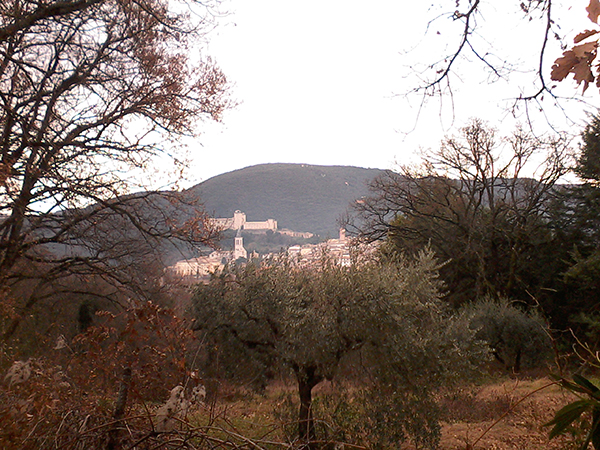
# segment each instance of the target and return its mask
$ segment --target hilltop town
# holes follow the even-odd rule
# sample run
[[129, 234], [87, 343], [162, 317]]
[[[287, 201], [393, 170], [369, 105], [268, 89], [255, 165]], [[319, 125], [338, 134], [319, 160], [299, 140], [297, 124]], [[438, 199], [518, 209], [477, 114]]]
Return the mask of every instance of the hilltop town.
[[[310, 238], [314, 234], [307, 232], [301, 232], [284, 229], [278, 229], [277, 221], [273, 219], [268, 219], [264, 221], [248, 221], [244, 212], [236, 210], [233, 217], [212, 219], [214, 225], [223, 230], [236, 230], [233, 249], [225, 251], [221, 250], [216, 250], [207, 255], [194, 258], [181, 260], [166, 269], [171, 276], [179, 277], [185, 282], [194, 283], [208, 280], [211, 274], [220, 271], [228, 264], [235, 262], [243, 262], [253, 259], [260, 259], [272, 257], [272, 253], [260, 254], [256, 252], [249, 253], [244, 246], [244, 239], [241, 231], [247, 231], [259, 233], [275, 232], [294, 237]], [[325, 253], [337, 263], [341, 265], [349, 265], [351, 261], [350, 251], [351, 241], [346, 235], [346, 230], [341, 227], [338, 238], [330, 239], [320, 243], [289, 246], [285, 251], [289, 257], [302, 264], [309, 264], [319, 258]]]

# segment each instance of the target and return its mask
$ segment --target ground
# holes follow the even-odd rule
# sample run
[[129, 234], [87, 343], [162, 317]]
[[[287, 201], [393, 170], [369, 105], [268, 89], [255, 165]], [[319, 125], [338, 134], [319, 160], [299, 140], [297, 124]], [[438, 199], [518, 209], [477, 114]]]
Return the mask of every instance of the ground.
[[509, 380], [480, 387], [472, 387], [447, 400], [448, 420], [443, 424], [441, 450], [505, 450], [564, 449], [569, 448], [569, 441], [562, 439], [548, 440], [548, 427], [541, 426], [552, 419], [555, 412], [575, 398], [554, 384], [547, 378], [533, 380]]
[[[489, 381], [476, 386], [468, 386], [451, 395], [443, 396], [442, 404], [446, 415], [442, 424], [442, 435], [440, 450], [537, 450], [541, 449], [556, 450], [575, 449], [573, 441], [563, 438], [548, 440], [549, 428], [542, 425], [552, 419], [555, 412], [576, 398], [555, 384], [548, 378], [527, 379], [506, 378], [501, 381]], [[236, 429], [247, 436], [256, 434], [269, 435], [277, 440], [282, 438], [279, 431], [275, 431], [285, 418], [281, 414], [283, 403], [293, 400], [295, 396], [293, 388], [279, 385], [269, 387], [265, 396], [253, 397], [252, 400], [236, 398], [231, 398], [226, 407], [229, 425], [234, 425]], [[316, 388], [315, 398], [325, 395], [329, 389], [326, 383]], [[288, 415], [295, 406], [288, 405]], [[403, 448], [414, 449], [410, 444]], [[287, 419], [293, 420], [290, 414]]]

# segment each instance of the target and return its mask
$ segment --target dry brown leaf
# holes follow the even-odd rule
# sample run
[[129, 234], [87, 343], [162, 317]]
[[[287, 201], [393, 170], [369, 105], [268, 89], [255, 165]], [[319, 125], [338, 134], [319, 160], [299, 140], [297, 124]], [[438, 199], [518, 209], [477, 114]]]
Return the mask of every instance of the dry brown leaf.
[[591, 21], [595, 23], [598, 23], [598, 17], [600, 14], [600, 0], [590, 0], [590, 2], [586, 10], [588, 12], [588, 16]]
[[574, 46], [572, 50], [575, 54], [577, 58], [586, 58], [586, 59], [595, 57], [594, 55], [596, 50], [598, 46], [598, 41], [589, 42]]
[[594, 35], [600, 33], [600, 31], [596, 30], [585, 30], [577, 35], [574, 39], [574, 43], [578, 43], [588, 38], [589, 37]]
[[555, 81], [562, 81], [570, 73], [572, 69], [579, 61], [579, 59], [576, 55], [574, 51], [570, 50], [564, 52], [562, 57], [556, 59], [552, 67], [551, 72], [551, 79]]
[[592, 72], [588, 60], [582, 60], [574, 66], [572, 72], [573, 72], [575, 81], [579, 84], [584, 83], [583, 94], [587, 90], [589, 83], [594, 81], [595, 78]]

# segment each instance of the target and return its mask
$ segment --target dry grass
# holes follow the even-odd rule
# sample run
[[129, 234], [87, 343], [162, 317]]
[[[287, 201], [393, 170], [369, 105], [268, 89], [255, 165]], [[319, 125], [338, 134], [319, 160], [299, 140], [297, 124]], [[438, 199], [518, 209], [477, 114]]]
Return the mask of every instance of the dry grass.
[[465, 389], [457, 397], [445, 400], [448, 408], [442, 431], [442, 444], [440, 448], [444, 450], [505, 450], [564, 449], [569, 448], [569, 442], [564, 439], [548, 440], [548, 428], [541, 426], [552, 418], [555, 412], [575, 397], [566, 392], [546, 378], [534, 380], [509, 380], [484, 386]]
[[[575, 448], [566, 439], [548, 441], [548, 430], [541, 425], [550, 420], [556, 411], [572, 400], [573, 396], [562, 390], [546, 378], [533, 380], [512, 380], [496, 381], [477, 386], [467, 386], [451, 395], [441, 396], [440, 401], [444, 409], [440, 450], [512, 450], [564, 449]], [[222, 392], [221, 400], [213, 405], [204, 405], [188, 417], [189, 422], [177, 432], [178, 439], [194, 442], [197, 448], [210, 448], [215, 445], [231, 449], [251, 447], [269, 449], [296, 448], [293, 441], [297, 429], [294, 422], [297, 406], [296, 392], [293, 386], [282, 383], [273, 383], [262, 396], [238, 391]], [[68, 443], [78, 436], [90, 445], [86, 448], [95, 448], [94, 443], [100, 443], [104, 428], [111, 423], [104, 414], [96, 414], [100, 420], [95, 428], [89, 420], [73, 412], [62, 418], [60, 431], [46, 430], [50, 441]], [[178, 448], [171, 435], [155, 436], [148, 435], [148, 417], [143, 410], [138, 411], [130, 410], [130, 415], [140, 414], [138, 419], [127, 418], [129, 432], [126, 437], [132, 442], [148, 436], [147, 444], [158, 443], [157, 439], [170, 439], [173, 448]], [[316, 404], [326, 398], [337, 398], [335, 387], [328, 383], [323, 383], [315, 391]], [[360, 436], [344, 433], [352, 443], [360, 443]], [[42, 448], [30, 439], [32, 446], [25, 445], [13, 448]], [[337, 435], [332, 432], [329, 436], [335, 443]], [[87, 429], [83, 432], [83, 422], [87, 423]], [[357, 418], [347, 417], [349, 423]], [[8, 427], [1, 427], [6, 434]], [[68, 425], [75, 431], [70, 433]], [[411, 449], [410, 444], [402, 448]], [[38, 433], [40, 439], [45, 437]]]
[[[503, 381], [490, 382], [480, 386], [467, 386], [452, 395], [441, 399], [445, 412], [440, 450], [533, 450], [546, 449], [553, 450], [575, 448], [569, 440], [563, 439], [548, 440], [548, 428], [541, 426], [552, 418], [555, 412], [574, 398], [546, 377], [534, 380], [523, 380], [507, 379]], [[244, 399], [237, 398], [235, 402], [222, 406], [228, 421], [236, 430], [249, 436], [257, 436], [267, 434], [281, 442], [290, 438], [284, 434], [285, 425], [277, 411], [283, 409], [285, 400], [296, 396], [293, 388], [280, 383], [269, 387], [264, 396], [248, 396]], [[316, 395], [330, 393], [332, 386], [325, 385], [320, 387]], [[414, 448], [407, 444], [406, 449]]]

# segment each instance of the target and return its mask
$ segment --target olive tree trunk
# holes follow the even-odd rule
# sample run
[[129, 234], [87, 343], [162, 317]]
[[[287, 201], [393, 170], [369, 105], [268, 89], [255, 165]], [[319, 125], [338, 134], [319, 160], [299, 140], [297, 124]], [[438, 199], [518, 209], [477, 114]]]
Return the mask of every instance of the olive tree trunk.
[[314, 442], [316, 439], [316, 434], [314, 420], [312, 412], [312, 389], [323, 380], [322, 376], [318, 375], [315, 367], [310, 366], [308, 367], [297, 367], [294, 369], [297, 379], [300, 402], [298, 427], [299, 437], [300, 441], [305, 442], [310, 449], [314, 448]]

